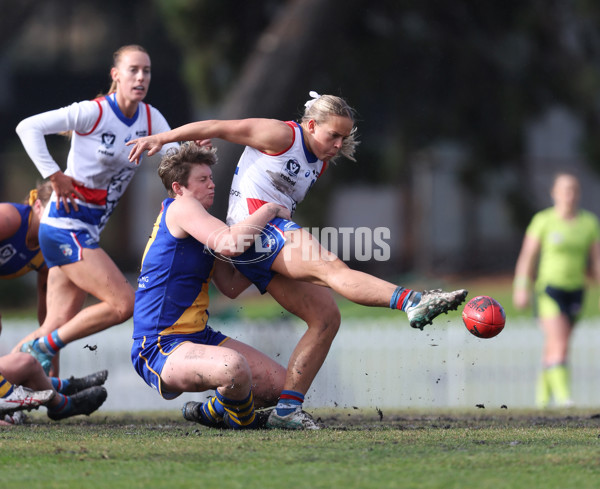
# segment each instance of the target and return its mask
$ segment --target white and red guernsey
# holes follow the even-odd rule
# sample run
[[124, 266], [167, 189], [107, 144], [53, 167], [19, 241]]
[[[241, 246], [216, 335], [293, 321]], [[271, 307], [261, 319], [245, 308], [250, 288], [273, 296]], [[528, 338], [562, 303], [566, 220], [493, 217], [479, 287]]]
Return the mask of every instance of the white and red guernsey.
[[[84, 196], [85, 202], [77, 199], [78, 211], [71, 208], [68, 214], [62, 205], [57, 210], [55, 192], [46, 208], [41, 222], [62, 229], [85, 229], [96, 241], [137, 169], [137, 164], [129, 162], [128, 156], [131, 148], [125, 145], [129, 140], [169, 130], [169, 125], [159, 111], [148, 104], [140, 102], [136, 114], [130, 118], [121, 113], [114, 93], [94, 100], [77, 102], [69, 106], [35, 115], [22, 121], [16, 129], [28, 154], [44, 179], [61, 169], [50, 154], [44, 140], [44, 135], [72, 131], [71, 147], [67, 159], [67, 169], [63, 172], [84, 184], [76, 189]], [[165, 144], [161, 153], [172, 147], [178, 147], [177, 143]]]
[[241, 156], [233, 178], [230, 192], [227, 224], [231, 225], [243, 220], [266, 202], [271, 202], [279, 204], [288, 208], [293, 216], [297, 206], [305, 197], [308, 191], [325, 170], [328, 163], [319, 159], [309, 151], [305, 145], [301, 126], [297, 123], [287, 121], [294, 136], [292, 144], [281, 153], [272, 155], [247, 146]]

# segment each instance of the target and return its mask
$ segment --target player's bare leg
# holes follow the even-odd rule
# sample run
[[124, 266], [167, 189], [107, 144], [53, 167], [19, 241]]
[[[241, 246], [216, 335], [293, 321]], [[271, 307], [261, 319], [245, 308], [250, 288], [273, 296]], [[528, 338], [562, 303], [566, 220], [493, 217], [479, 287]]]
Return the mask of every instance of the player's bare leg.
[[282, 250], [274, 261], [271, 269], [289, 278], [306, 281], [330, 288], [344, 297], [356, 303], [367, 306], [387, 307], [397, 286], [374, 276], [350, 268], [334, 254], [323, 248], [315, 237], [303, 228], [285, 232], [286, 242]]
[[286, 243], [272, 265], [272, 270], [287, 277], [329, 287], [344, 297], [356, 303], [367, 306], [388, 307], [400, 309], [406, 312], [411, 326], [421, 329], [440, 314], [456, 309], [466, 299], [467, 291], [463, 289], [450, 292], [435, 290], [418, 292], [403, 288], [369, 274], [351, 269], [334, 254], [323, 248], [315, 237], [302, 228], [285, 233]]
[[[570, 382], [568, 367], [568, 347], [570, 338], [572, 331], [572, 325], [569, 319], [566, 315], [562, 314], [560, 316], [549, 318], [544, 318], [540, 321], [544, 336], [543, 359], [543, 371], [541, 375], [540, 384], [545, 384], [549, 397], [553, 397], [556, 404], [560, 406], [572, 406]], [[538, 384], [538, 393], [536, 401], [539, 407], [543, 407], [548, 404], [549, 399], [544, 399], [543, 390], [543, 386]]]
[[[84, 248], [83, 253], [83, 260], [59, 267], [53, 267], [50, 272], [54, 282], [49, 288], [48, 312], [43, 325], [33, 334], [40, 339], [23, 344], [21, 349], [35, 355], [48, 373], [52, 358], [60, 348], [73, 341], [86, 337], [129, 319], [133, 315], [134, 291], [128, 281], [109, 256], [101, 248], [93, 249]], [[77, 313], [63, 324], [59, 324], [60, 320], [69, 317], [61, 311], [61, 297], [67, 298], [66, 309], [70, 313], [78, 308], [80, 309]], [[88, 293], [94, 295], [100, 302], [81, 309], [81, 304]]]
[[271, 413], [267, 426], [288, 429], [318, 429], [319, 427], [310, 416], [302, 410], [302, 403], [307, 392], [326, 358], [340, 325], [341, 320], [339, 310], [329, 289], [306, 282], [299, 282], [280, 275], [275, 275], [267, 288], [268, 292], [287, 310], [306, 322], [308, 328], [297, 344], [289, 360], [285, 384], [277, 408]]
[[[55, 421], [77, 415], [88, 415], [97, 410], [105, 400], [107, 396], [106, 390], [100, 385], [90, 386], [72, 394], [67, 395], [58, 392], [54, 389], [51, 379], [47, 377], [41, 365], [33, 356], [22, 352], [18, 352], [0, 357], [0, 370], [6, 373], [5, 377], [13, 384], [20, 384], [15, 389], [15, 400], [19, 407], [15, 409], [27, 409], [36, 408], [42, 403], [48, 408], [48, 416]], [[22, 422], [24, 418], [9, 417], [10, 423]], [[9, 411], [14, 411], [8, 402]]]
[[277, 274], [266, 289], [280, 305], [306, 323], [308, 329], [301, 338], [290, 356], [284, 389], [297, 391], [306, 394], [326, 358], [341, 323], [340, 313], [331, 293], [328, 289], [305, 282], [299, 282]]
[[258, 422], [255, 411], [252, 387], [252, 371], [245, 357], [237, 351], [226, 346], [203, 345], [186, 342], [180, 345], [169, 355], [161, 372], [161, 387], [164, 392], [180, 393], [185, 392], [201, 392], [214, 389], [216, 394], [205, 403], [189, 402], [184, 405], [182, 411], [185, 419], [211, 427], [228, 427], [234, 429], [257, 428]]
[[229, 339], [223, 346], [235, 350], [244, 356], [250, 368], [252, 375], [252, 390], [254, 394], [255, 408], [262, 408], [276, 405], [278, 397], [284, 386], [286, 375], [286, 369], [281, 365], [263, 353], [249, 345], [233, 339]]
[[57, 329], [75, 316], [81, 309], [88, 294], [76, 286], [59, 267], [54, 267], [49, 270], [48, 277], [48, 283], [52, 285], [48, 288], [47, 297], [47, 312], [45, 321], [39, 328], [26, 336], [12, 349], [13, 353], [20, 351], [22, 344], [48, 334]]

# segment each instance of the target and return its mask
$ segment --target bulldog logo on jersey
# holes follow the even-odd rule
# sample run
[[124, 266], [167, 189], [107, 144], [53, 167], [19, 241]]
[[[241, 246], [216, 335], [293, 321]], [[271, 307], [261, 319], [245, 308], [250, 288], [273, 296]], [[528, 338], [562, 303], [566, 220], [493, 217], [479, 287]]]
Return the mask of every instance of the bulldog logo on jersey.
[[107, 148], [111, 148], [114, 144], [116, 139], [116, 135], [112, 133], [108, 132], [107, 133], [103, 133], [101, 137], [102, 139], [102, 145], [106, 147]]
[[72, 248], [70, 244], [61, 244], [59, 247], [63, 255], [68, 257], [71, 256], [72, 256], [73, 252]]
[[285, 170], [290, 176], [295, 177], [297, 176], [300, 170], [300, 165], [296, 159], [288, 159], [285, 165]]

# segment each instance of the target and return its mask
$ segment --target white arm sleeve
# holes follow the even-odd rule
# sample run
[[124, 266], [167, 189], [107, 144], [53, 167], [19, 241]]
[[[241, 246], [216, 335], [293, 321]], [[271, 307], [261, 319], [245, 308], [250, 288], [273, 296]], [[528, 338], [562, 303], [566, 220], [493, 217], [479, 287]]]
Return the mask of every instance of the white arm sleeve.
[[69, 106], [35, 115], [21, 121], [16, 127], [16, 131], [27, 153], [44, 179], [61, 169], [49, 153], [44, 136], [72, 130], [85, 133], [91, 130], [98, 119], [100, 112], [98, 104], [93, 101], [83, 101]]

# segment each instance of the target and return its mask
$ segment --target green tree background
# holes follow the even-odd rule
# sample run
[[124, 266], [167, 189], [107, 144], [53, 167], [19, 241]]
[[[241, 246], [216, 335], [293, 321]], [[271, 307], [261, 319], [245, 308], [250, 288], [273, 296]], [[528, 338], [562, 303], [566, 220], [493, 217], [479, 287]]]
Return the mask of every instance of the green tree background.
[[[19, 120], [28, 115], [92, 97], [108, 88], [111, 54], [119, 45], [137, 42], [147, 47], [153, 59], [153, 79], [148, 101], [159, 108], [173, 127], [200, 118], [274, 117], [293, 120], [299, 116], [310, 89], [345, 96], [357, 110], [361, 143], [357, 163], [343, 161], [318, 185], [300, 209], [301, 222], [322, 226], [325, 206], [337, 185], [357, 183], [392, 183], [409, 196], [414, 155], [440, 141], [452, 141], [466, 149], [467, 161], [460, 171], [460, 183], [465, 193], [482, 196], [488, 189], [490, 173], [502, 167], [517, 174], [523, 171], [523, 137], [528, 123], [553, 105], [568, 107], [581, 123], [584, 133], [579, 150], [593, 172], [600, 168], [599, 118], [600, 56], [600, 5], [586, 0], [407, 1], [403, 0], [256, 0], [251, 2], [195, 0], [116, 1], [62, 0], [3, 2], [0, 20], [0, 159], [3, 169], [0, 185], [5, 200], [20, 199], [38, 177], [13, 131]], [[528, 174], [503, 192], [516, 229], [521, 232], [536, 207], [530, 196]], [[126, 269], [134, 270], [140, 250], [129, 250], [109, 232], [104, 241], [108, 250], [119, 249], [116, 261]], [[235, 160], [242, 149], [218, 142], [221, 161]], [[216, 168], [218, 182], [227, 185], [231, 164]], [[49, 138], [54, 151], [65, 154], [66, 148], [61, 138]], [[125, 227], [132, 216], [116, 213], [114, 226]], [[411, 272], [411, 251], [399, 262], [401, 271]], [[226, 192], [222, 192], [216, 206], [217, 215], [224, 216]], [[412, 211], [409, 197], [402, 211], [409, 218]]]

